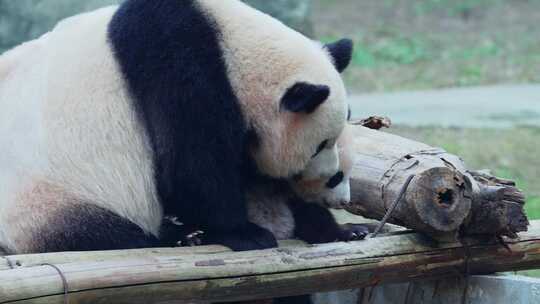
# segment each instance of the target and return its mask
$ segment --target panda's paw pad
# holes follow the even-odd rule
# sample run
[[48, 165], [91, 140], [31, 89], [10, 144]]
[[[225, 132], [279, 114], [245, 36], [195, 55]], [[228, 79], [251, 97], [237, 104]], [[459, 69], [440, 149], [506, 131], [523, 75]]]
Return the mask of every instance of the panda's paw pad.
[[342, 230], [340, 241], [352, 241], [361, 240], [365, 239], [368, 234], [369, 234], [369, 230], [367, 226], [366, 225], [358, 224], [346, 224], [341, 226]]
[[203, 241], [202, 238], [204, 234], [204, 231], [199, 230], [194, 232], [193, 232], [185, 236], [184, 239], [178, 242], [178, 245], [182, 247], [191, 247], [198, 246], [202, 245]]

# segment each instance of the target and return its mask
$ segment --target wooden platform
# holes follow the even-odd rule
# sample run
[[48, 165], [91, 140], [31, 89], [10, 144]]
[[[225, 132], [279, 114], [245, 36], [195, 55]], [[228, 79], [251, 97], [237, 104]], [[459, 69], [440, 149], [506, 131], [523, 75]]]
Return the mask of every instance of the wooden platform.
[[[293, 241], [284, 242], [280, 248], [258, 251], [234, 253], [221, 246], [77, 253], [62, 253], [3, 257], [0, 266], [0, 303], [64, 303], [64, 287], [69, 291], [69, 303], [197, 303], [260, 299], [282, 296], [367, 287], [437, 278], [454, 277], [465, 273], [474, 274], [487, 274], [496, 272], [536, 268], [540, 267], [540, 221], [533, 221], [528, 232], [519, 234], [519, 239], [506, 241], [507, 248], [498, 243], [482, 244], [476, 241], [466, 246], [458, 243], [436, 244], [421, 235], [406, 231], [392, 233], [368, 240], [346, 243], [335, 243], [312, 246]], [[65, 277], [67, 284], [63, 284], [61, 273]]]

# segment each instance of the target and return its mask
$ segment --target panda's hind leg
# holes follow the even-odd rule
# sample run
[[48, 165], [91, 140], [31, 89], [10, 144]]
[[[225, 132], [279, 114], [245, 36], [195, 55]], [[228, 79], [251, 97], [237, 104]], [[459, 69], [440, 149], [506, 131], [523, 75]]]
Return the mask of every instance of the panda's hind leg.
[[160, 242], [156, 237], [146, 233], [137, 225], [127, 219], [120, 216], [109, 210], [90, 204], [79, 203], [71, 206], [63, 210], [62, 214], [52, 217], [48, 227], [43, 227], [43, 231], [35, 237], [33, 241], [36, 251], [41, 252], [80, 251], [107, 250], [112, 250], [142, 248], [159, 246]]
[[144, 232], [140, 227], [125, 218], [121, 217], [110, 211], [91, 205], [81, 205], [75, 210], [70, 210], [60, 218], [57, 218], [52, 224], [49, 231], [43, 235], [37, 243], [40, 244], [40, 252], [75, 251], [110, 250], [142, 248], [159, 246], [159, 242], [157, 238]]

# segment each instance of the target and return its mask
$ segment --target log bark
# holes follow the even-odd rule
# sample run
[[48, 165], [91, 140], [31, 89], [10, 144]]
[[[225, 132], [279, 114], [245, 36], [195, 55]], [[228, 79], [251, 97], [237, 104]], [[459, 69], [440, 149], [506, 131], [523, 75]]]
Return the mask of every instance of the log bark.
[[[520, 234], [518, 239], [505, 239], [508, 249], [498, 243], [482, 243], [474, 241], [465, 247], [460, 243], [435, 244], [422, 235], [411, 232], [400, 232], [366, 240], [347, 243], [333, 243], [313, 246], [290, 242], [279, 248], [266, 250], [234, 253], [220, 246], [189, 248], [133, 250], [121, 251], [10, 256], [3, 259], [3, 268], [0, 272], [0, 303], [61, 304], [64, 300], [64, 287], [68, 290], [68, 299], [70, 304], [87, 303], [198, 303], [252, 300], [344, 289], [451, 276], [462, 274], [468, 269], [468, 274], [480, 274], [540, 267], [540, 222], [533, 222], [529, 231]], [[67, 281], [64, 285], [59, 270]]]
[[[401, 191], [405, 191], [404, 197], [396, 206], [390, 217], [389, 222], [422, 232], [440, 240], [456, 240], [460, 231], [467, 235], [507, 236], [515, 237], [516, 233], [527, 229], [528, 221], [523, 208], [525, 201], [523, 194], [511, 181], [501, 180], [483, 173], [469, 171], [460, 158], [443, 150], [387, 133], [358, 126], [354, 128], [356, 160], [352, 176], [351, 192], [352, 204], [347, 210], [355, 214], [379, 220], [384, 216], [397, 199]], [[406, 183], [411, 176], [410, 184], [404, 189]], [[373, 126], [373, 118], [367, 121]], [[386, 127], [389, 123], [379, 124]]]

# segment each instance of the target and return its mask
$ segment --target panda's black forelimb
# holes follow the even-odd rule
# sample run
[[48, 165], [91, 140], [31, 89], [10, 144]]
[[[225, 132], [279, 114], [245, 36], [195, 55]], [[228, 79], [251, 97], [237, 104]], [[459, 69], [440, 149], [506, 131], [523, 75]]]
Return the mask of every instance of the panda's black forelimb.
[[269, 230], [252, 223], [248, 223], [246, 226], [242, 226], [228, 234], [220, 233], [210, 234], [203, 236], [203, 245], [216, 244], [221, 244], [226, 246], [235, 251], [243, 251], [260, 249], [273, 248], [279, 246], [275, 237]]
[[250, 135], [240, 106], [229, 79], [218, 37], [220, 33], [214, 22], [209, 19], [193, 0], [179, 1], [155, 0], [128, 0], [123, 3], [109, 24], [109, 40], [123, 76], [133, 99], [134, 109], [141, 120], [153, 148], [155, 176], [159, 198], [166, 213], [177, 216], [182, 223], [197, 226], [206, 233], [205, 239], [228, 246], [236, 250], [260, 249], [276, 246], [276, 240], [270, 232], [253, 224], [248, 221], [245, 198], [247, 179], [244, 173], [249, 162], [248, 151]]
[[295, 223], [295, 227], [294, 236], [310, 244], [327, 243], [337, 241], [347, 241], [360, 240], [366, 237], [369, 231], [367, 226], [359, 224], [350, 224], [342, 225], [338, 224], [333, 215], [328, 209], [319, 205], [302, 201], [298, 199], [289, 202], [289, 206], [293, 212]]

